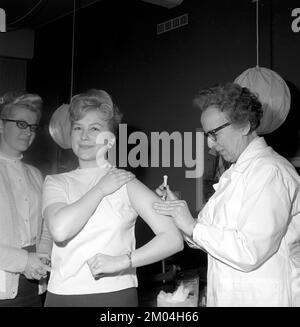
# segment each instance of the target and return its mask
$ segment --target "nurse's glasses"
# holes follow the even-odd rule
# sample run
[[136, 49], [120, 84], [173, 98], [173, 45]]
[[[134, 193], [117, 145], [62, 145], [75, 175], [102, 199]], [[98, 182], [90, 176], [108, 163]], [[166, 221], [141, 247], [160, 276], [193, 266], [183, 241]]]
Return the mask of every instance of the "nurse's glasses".
[[4, 121], [15, 122], [18, 128], [23, 130], [27, 129], [28, 126], [30, 130], [32, 132], [36, 132], [38, 130], [39, 126], [38, 124], [30, 124], [25, 121], [19, 120], [17, 120], [7, 119], [2, 118], [0, 119]]
[[213, 141], [216, 142], [217, 140], [217, 135], [216, 133], [226, 127], [232, 124], [228, 122], [214, 129], [207, 132], [204, 132], [204, 135], [209, 138]]

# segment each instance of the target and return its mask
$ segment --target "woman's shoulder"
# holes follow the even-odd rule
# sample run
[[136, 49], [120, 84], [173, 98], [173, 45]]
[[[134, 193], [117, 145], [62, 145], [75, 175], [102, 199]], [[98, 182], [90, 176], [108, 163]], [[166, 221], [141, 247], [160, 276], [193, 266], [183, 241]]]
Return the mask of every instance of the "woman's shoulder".
[[276, 152], [271, 149], [267, 151], [262, 155], [258, 156], [252, 160], [251, 164], [248, 169], [244, 172], [243, 176], [245, 181], [245, 185], [263, 185], [272, 181], [273, 185], [275, 183], [285, 184], [289, 183], [294, 184], [296, 180], [298, 182], [300, 179], [295, 169], [292, 165], [287, 159], [280, 155]]
[[81, 174], [78, 174], [78, 169], [76, 169], [69, 171], [55, 174], [51, 174], [47, 175], [45, 179], [45, 183], [53, 183], [58, 184], [71, 185], [72, 187], [76, 187], [78, 183], [78, 182], [82, 181], [83, 177]]
[[27, 170], [28, 170], [33, 174], [36, 176], [37, 176], [42, 179], [43, 179], [43, 176], [40, 170], [41, 169], [39, 169], [36, 167], [32, 165], [27, 163], [23, 163], [23, 164]]
[[72, 176], [72, 172], [74, 171], [68, 171], [70, 172], [66, 172], [54, 174], [50, 174], [46, 175], [45, 182], [56, 182], [61, 183], [66, 182], [66, 180]]
[[256, 171], [257, 172], [262, 173], [268, 172], [269, 174], [273, 173], [279, 173], [291, 168], [292, 167], [291, 163], [285, 158], [281, 155], [279, 154], [270, 147], [268, 147], [267, 151], [266, 151], [255, 158], [252, 162], [252, 170]]
[[56, 178], [71, 177], [75, 175], [77, 170], [78, 169], [73, 169], [75, 170], [72, 170], [65, 172], [58, 173], [48, 174], [47, 177], [49, 176], [50, 177]]
[[135, 198], [139, 198], [141, 197], [145, 199], [148, 198], [155, 198], [157, 194], [137, 178], [134, 178], [134, 179], [127, 183], [126, 186], [129, 196], [134, 196]]
[[131, 180], [126, 184], [127, 190], [131, 192], [135, 192], [142, 189], [148, 189], [148, 187], [137, 178], [135, 176], [135, 178]]

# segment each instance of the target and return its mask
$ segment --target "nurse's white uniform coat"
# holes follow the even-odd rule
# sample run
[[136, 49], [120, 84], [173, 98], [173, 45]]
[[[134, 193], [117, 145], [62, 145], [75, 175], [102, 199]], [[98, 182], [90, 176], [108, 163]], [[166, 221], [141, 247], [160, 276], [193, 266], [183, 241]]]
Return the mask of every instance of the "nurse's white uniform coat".
[[193, 238], [191, 242], [196, 246], [205, 250], [208, 254], [207, 293], [207, 306], [300, 306], [300, 177], [290, 163], [267, 145], [263, 138], [257, 137], [247, 147], [236, 162], [222, 175], [218, 184], [214, 185], [215, 192], [198, 216], [198, 222], [193, 232]]

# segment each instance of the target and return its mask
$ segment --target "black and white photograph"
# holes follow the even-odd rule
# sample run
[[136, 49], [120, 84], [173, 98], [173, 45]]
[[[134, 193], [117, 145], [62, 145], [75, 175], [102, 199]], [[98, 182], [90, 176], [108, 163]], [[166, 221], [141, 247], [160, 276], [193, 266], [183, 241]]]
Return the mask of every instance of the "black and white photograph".
[[98, 307], [96, 322], [119, 326], [164, 323], [200, 324], [202, 312], [214, 314], [209, 308], [300, 307], [300, 4], [299, 0], [41, 0], [0, 0], [0, 307], [38, 307], [41, 315], [46, 308]]

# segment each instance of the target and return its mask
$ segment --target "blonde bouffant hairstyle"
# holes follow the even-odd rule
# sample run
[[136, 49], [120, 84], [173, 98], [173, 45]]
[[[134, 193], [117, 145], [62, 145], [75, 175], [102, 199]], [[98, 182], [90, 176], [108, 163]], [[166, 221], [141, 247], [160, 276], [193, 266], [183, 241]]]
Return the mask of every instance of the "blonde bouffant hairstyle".
[[89, 111], [97, 111], [102, 113], [105, 121], [106, 121], [111, 132], [115, 133], [121, 121], [123, 115], [118, 108], [113, 102], [111, 97], [106, 91], [102, 90], [95, 89], [91, 89], [86, 92], [74, 96], [71, 100], [69, 111], [71, 124], [80, 119]]
[[0, 96], [0, 118], [10, 118], [11, 110], [20, 107], [24, 107], [29, 110], [36, 113], [39, 121], [41, 117], [42, 113], [42, 108], [43, 102], [41, 97], [37, 94], [33, 93], [29, 93], [22, 91], [11, 91], [13, 92], [8, 92]]

